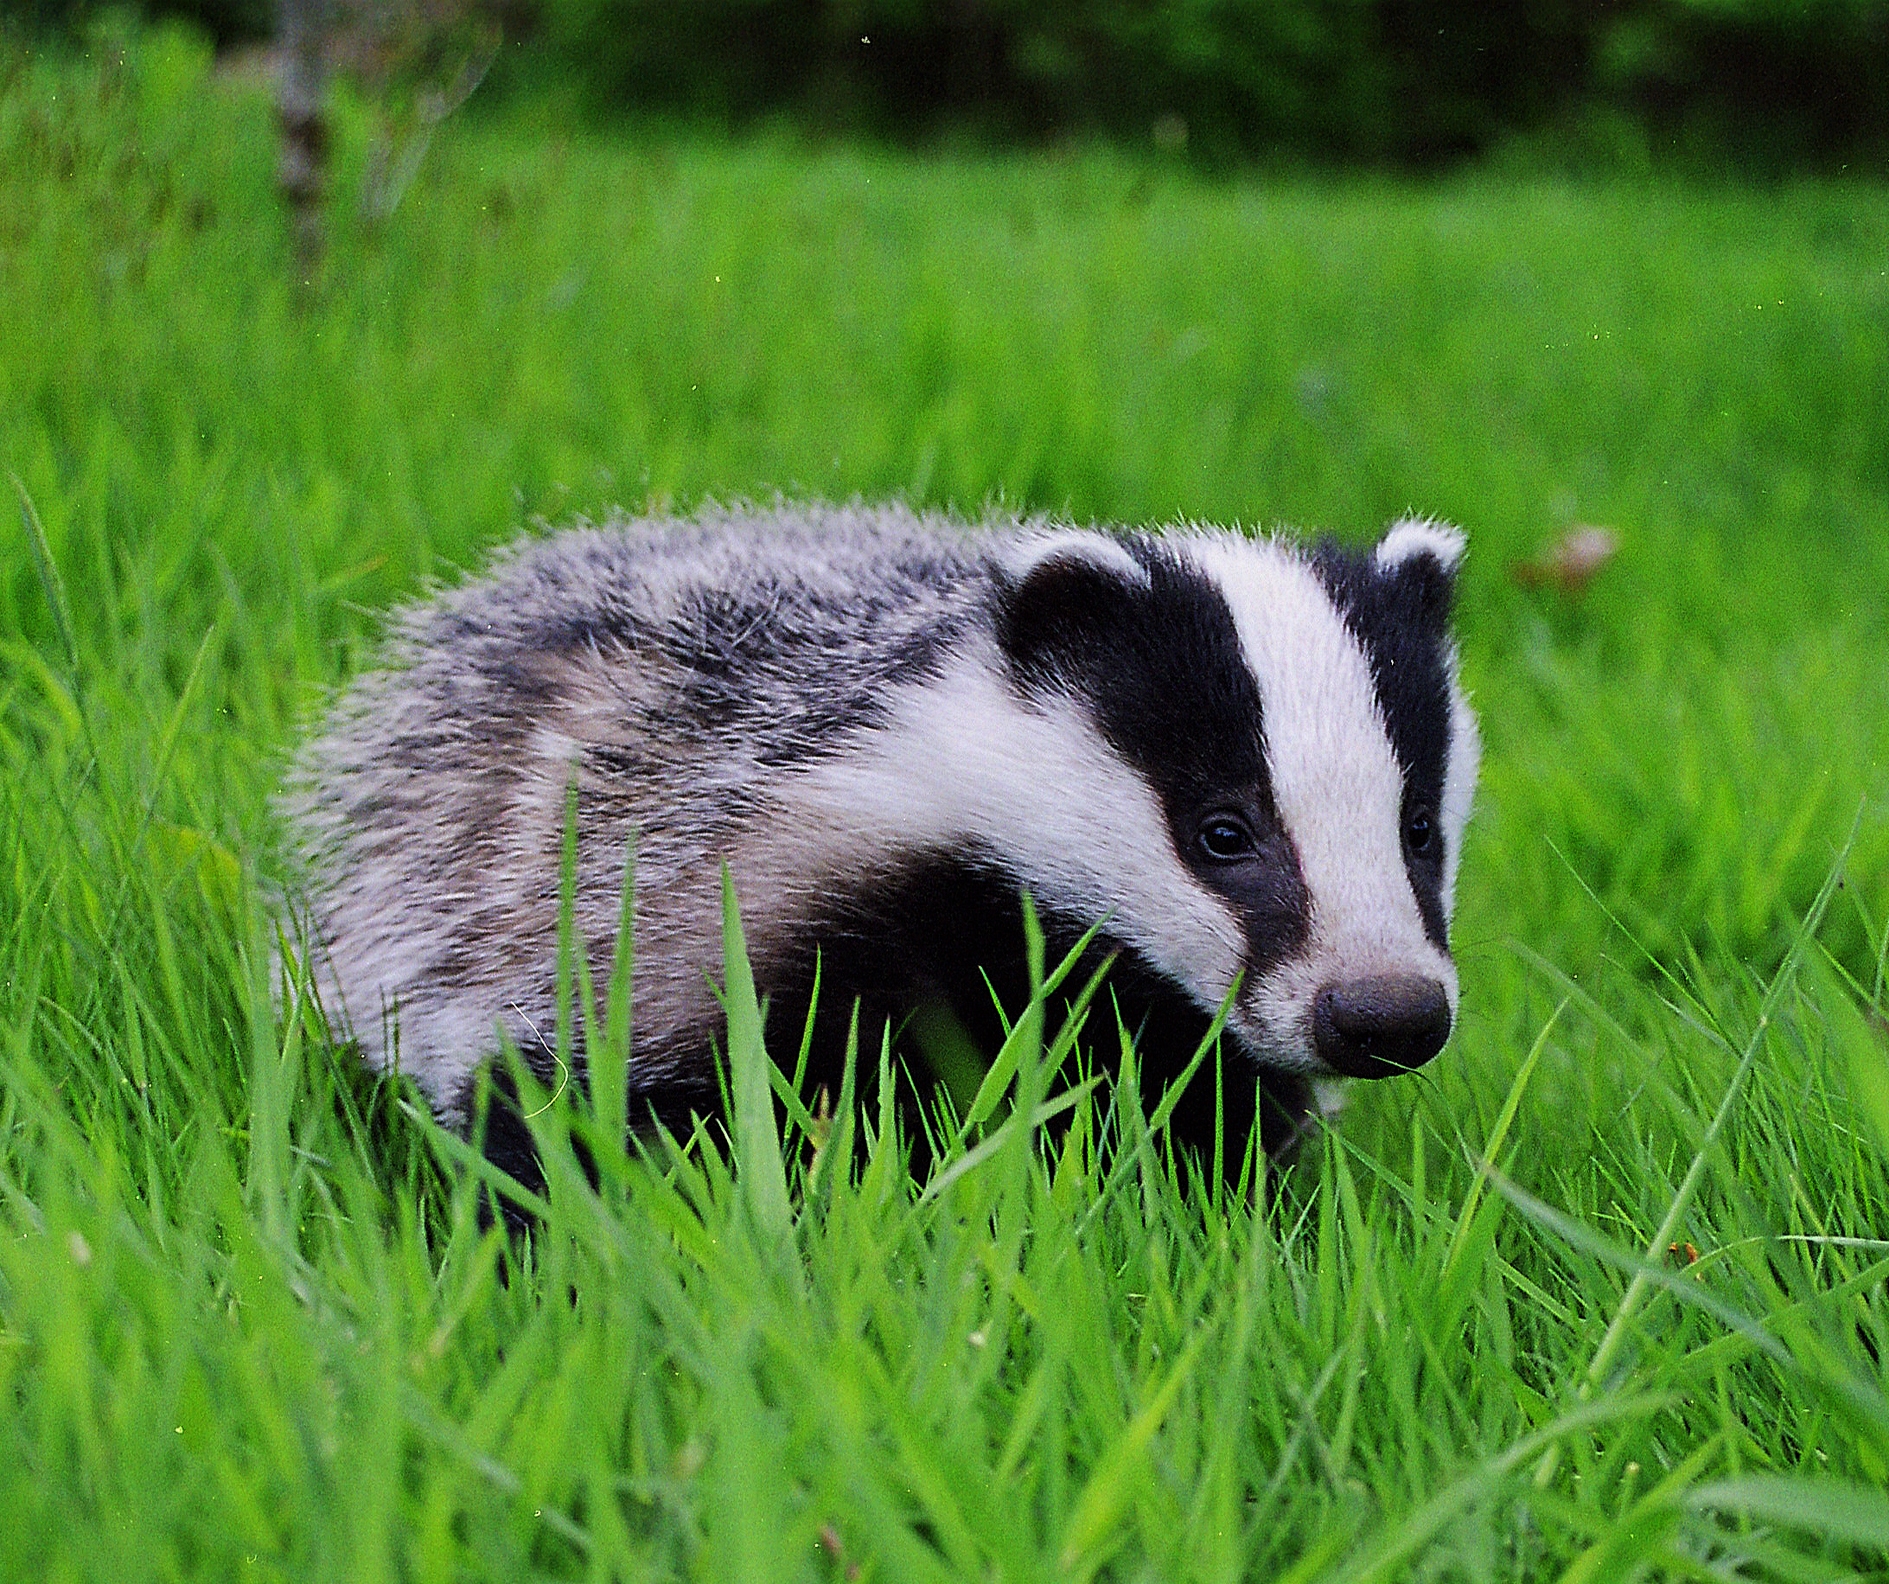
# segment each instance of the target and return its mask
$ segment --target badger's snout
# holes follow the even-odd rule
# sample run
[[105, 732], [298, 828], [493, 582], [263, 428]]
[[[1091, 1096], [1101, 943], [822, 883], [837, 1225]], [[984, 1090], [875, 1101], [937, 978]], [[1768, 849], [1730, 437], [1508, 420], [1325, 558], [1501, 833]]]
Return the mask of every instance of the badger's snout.
[[1327, 985], [1316, 994], [1312, 1019], [1314, 1048], [1319, 1059], [1336, 1072], [1350, 1077], [1371, 1078], [1395, 1075], [1424, 1065], [1443, 1048], [1451, 1028], [1451, 1008], [1444, 985], [1432, 978], [1407, 973], [1378, 975]]

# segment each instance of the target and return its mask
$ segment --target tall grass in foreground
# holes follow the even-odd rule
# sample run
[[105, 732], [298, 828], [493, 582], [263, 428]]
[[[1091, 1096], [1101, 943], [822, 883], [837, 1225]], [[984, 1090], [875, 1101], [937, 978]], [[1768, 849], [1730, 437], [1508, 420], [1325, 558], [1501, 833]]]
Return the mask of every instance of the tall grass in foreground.
[[[1119, 1050], [1101, 1014], [1065, 1022], [1066, 983], [1033, 999], [964, 1127], [941, 1113], [942, 1152], [928, 1181], [909, 1174], [882, 1050], [868, 1033], [839, 1096], [795, 1097], [767, 1055], [732, 895], [726, 913], [732, 1160], [710, 1130], [625, 1150], [606, 1088], [525, 1094], [548, 1174], [527, 1241], [481, 1227], [482, 1165], [393, 1084], [368, 1084], [293, 987], [273, 998], [262, 921], [211, 883], [170, 884], [131, 864], [108, 980], [80, 980], [15, 919], [3, 963], [18, 1008], [4, 1052], [0, 1371], [6, 1372], [0, 1564], [8, 1577], [1302, 1578], [1829, 1577], [1878, 1565], [1889, 1540], [1889, 1406], [1878, 1361], [1885, 1337], [1889, 1159], [1881, 1034], [1813, 936], [1835, 881], [1771, 979], [1643, 992], [1634, 1031], [1566, 984], [1487, 1130], [1420, 1098], [1401, 1166], [1329, 1136], [1267, 1205], [1231, 1198], [1167, 1146], [1129, 1087], [1083, 1079], [1084, 1058]], [[1610, 1044], [1634, 1082], [1583, 1157], [1541, 1158], [1528, 1144], [1546, 1052]], [[587, 1025], [599, 1075], [622, 1070], [624, 974], [601, 995], [567, 973], [561, 1030]], [[41, 884], [80, 941], [113, 915], [79, 857]]]
[[[333, 278], [305, 315], [287, 292], [266, 99], [161, 35], [89, 64], [0, 57], [0, 461], [26, 488], [0, 499], [0, 1575], [22, 1578], [732, 1578], [1831, 1579], [1886, 1571], [1889, 1057], [1884, 1028], [1889, 809], [1889, 196], [1867, 184], [1742, 191], [1201, 183], [1104, 155], [923, 163], [859, 149], [577, 142], [519, 124], [451, 126], [386, 228], [337, 227]], [[361, 662], [387, 604], [545, 513], [780, 488], [976, 504], [990, 493], [1114, 519], [1194, 514], [1369, 528], [1410, 505], [1463, 517], [1472, 533], [1461, 625], [1491, 752], [1458, 908], [1465, 1016], [1448, 1052], [1420, 1076], [1367, 1088], [1262, 1205], [1171, 1159], [1154, 1114], [1098, 1075], [1121, 1058], [1103, 1000], [1069, 1031], [1066, 981], [1027, 1017], [982, 1116], [915, 1179], [866, 1028], [851, 1095], [768, 1097], [738, 948], [729, 952], [732, 1127], [624, 1151], [610, 1082], [535, 1118], [552, 1172], [528, 1248], [480, 1224], [487, 1178], [398, 1085], [371, 1081], [272, 972], [266, 797], [298, 717]], [[1617, 527], [1622, 559], [1579, 605], [1517, 591], [1504, 565], [1577, 518]], [[634, 999], [571, 970], [559, 1037], [617, 1050]], [[759, 1032], [791, 1074], [795, 1030]]]

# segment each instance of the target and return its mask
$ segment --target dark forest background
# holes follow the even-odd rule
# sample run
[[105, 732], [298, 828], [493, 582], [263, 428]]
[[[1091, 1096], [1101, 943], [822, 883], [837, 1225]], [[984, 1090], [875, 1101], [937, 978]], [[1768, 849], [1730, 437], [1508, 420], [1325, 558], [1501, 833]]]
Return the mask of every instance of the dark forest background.
[[[1270, 159], [1424, 169], [1520, 147], [1566, 164], [1708, 164], [1758, 171], [1884, 167], [1889, 149], [1889, 0], [1176, 0], [490, 0], [328, 0], [342, 16], [400, 36], [420, 56], [451, 54], [455, 40], [484, 31], [506, 41], [486, 94], [549, 89], [600, 115], [655, 114], [739, 127], [763, 118], [903, 139], [950, 135], [1004, 140], [1099, 134], [1213, 162]], [[275, 26], [276, 0], [142, 0], [143, 15], [189, 18], [226, 50], [267, 41]], [[90, 0], [4, 0], [17, 25], [82, 38], [101, 10]]]

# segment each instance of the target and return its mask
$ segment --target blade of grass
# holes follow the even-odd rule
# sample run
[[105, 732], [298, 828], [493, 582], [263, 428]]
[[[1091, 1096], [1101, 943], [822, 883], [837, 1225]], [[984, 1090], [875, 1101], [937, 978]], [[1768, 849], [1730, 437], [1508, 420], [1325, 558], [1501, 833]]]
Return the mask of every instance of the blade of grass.
[[1203, 1327], [1196, 1331], [1160, 1386], [1108, 1448], [1079, 1493], [1066, 1524], [1059, 1552], [1059, 1565], [1070, 1577], [1090, 1579], [1106, 1559], [1108, 1538], [1131, 1496], [1130, 1482], [1149, 1445], [1197, 1363], [1209, 1332]]
[[[1186, 1090], [1209, 1053], [1215, 1049], [1243, 981], [1243, 975], [1237, 975], [1192, 1056], [1180, 1074], [1166, 1089], [1132, 1149], [1123, 1152], [1112, 1164], [1109, 1176], [1086, 1213], [1078, 1233], [1079, 1239], [1100, 1215], [1131, 1172], [1135, 1170], [1168, 1125]], [[1126, 1029], [1122, 1031], [1125, 1056], [1130, 1056]]]
[[633, 831], [626, 841], [617, 930], [606, 994], [604, 1037], [600, 1049], [587, 1053], [592, 1099], [601, 1132], [627, 1147], [629, 1123], [628, 1096], [633, 1031], [634, 935], [636, 856], [636, 835]]
[[55, 629], [67, 663], [70, 681], [76, 681], [80, 663], [75, 629], [65, 587], [29, 491], [17, 474], [9, 472], [9, 478], [18, 496], [21, 516], [34, 566], [53, 619]]
[[1807, 1479], [1783, 1475], [1752, 1475], [1694, 1488], [1684, 1496], [1685, 1505], [1698, 1512], [1723, 1511], [1770, 1523], [1810, 1530], [1832, 1540], [1889, 1552], [1889, 1493], [1834, 1478]]
[[[1584, 1400], [1605, 1378], [1627, 1336], [1634, 1317], [1650, 1291], [1658, 1257], [1672, 1243], [1702, 1181], [1708, 1161], [1743, 1089], [1778, 1007], [1795, 981], [1806, 951], [1836, 891], [1858, 827], [1853, 823], [1850, 835], [1796, 933], [1793, 942], [1760, 1003], [1758, 1015], [1732, 1077], [1687, 1170], [1624, 1293], [1577, 1386], [1577, 1400]], [[1535, 1473], [1535, 1485], [1543, 1489], [1552, 1481], [1559, 1466], [1559, 1445], [1549, 1447]]]
[[1439, 1286], [1446, 1286], [1462, 1253], [1483, 1194], [1526, 1089], [1551, 1034], [1568, 1004], [1564, 998], [1543, 1025], [1511, 1085], [1508, 1095], [1491, 1131], [1458, 1220], [1438, 1278]]
[[1360, 1558], [1341, 1564], [1328, 1578], [1361, 1584], [1397, 1577], [1399, 1567], [1453, 1519], [1496, 1491], [1509, 1473], [1545, 1447], [1558, 1446], [1578, 1431], [1624, 1419], [1651, 1415], [1672, 1404], [1672, 1397], [1662, 1394], [1621, 1394], [1582, 1404], [1559, 1416], [1556, 1420], [1483, 1461], [1401, 1520]]
[[779, 1251], [789, 1268], [799, 1269], [793, 1253], [793, 1221], [775, 1112], [761, 1019], [732, 876], [724, 862], [722, 876], [724, 972], [736, 1163], [744, 1198], [759, 1234]]
[[561, 1075], [572, 1073], [575, 1044], [575, 1020], [576, 960], [580, 952], [575, 919], [575, 897], [578, 856], [577, 848], [578, 790], [575, 764], [567, 781], [560, 861], [555, 1000], [555, 1051]]

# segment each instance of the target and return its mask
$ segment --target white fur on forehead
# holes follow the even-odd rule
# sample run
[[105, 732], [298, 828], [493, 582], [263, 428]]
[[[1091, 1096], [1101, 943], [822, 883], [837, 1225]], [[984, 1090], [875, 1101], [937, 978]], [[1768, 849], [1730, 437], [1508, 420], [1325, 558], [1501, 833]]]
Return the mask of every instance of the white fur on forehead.
[[1243, 1001], [1260, 1027], [1259, 1044], [1311, 1061], [1302, 1031], [1317, 989], [1336, 980], [1389, 972], [1418, 972], [1441, 982], [1454, 1003], [1456, 974], [1447, 956], [1428, 939], [1404, 863], [1401, 833], [1403, 779], [1379, 708], [1368, 657], [1305, 558], [1284, 546], [1215, 534], [1174, 541], [1222, 588], [1260, 695], [1268, 768], [1275, 805], [1298, 854], [1311, 905], [1311, 935], [1304, 949], [1248, 989]]
[[1467, 543], [1461, 529], [1429, 518], [1405, 518], [1392, 525], [1373, 551], [1373, 560], [1378, 567], [1390, 570], [1417, 556], [1428, 555], [1436, 559], [1446, 572], [1454, 572], [1460, 564]]
[[1445, 839], [1442, 897], [1445, 916], [1452, 915], [1464, 834], [1471, 815], [1480, 761], [1480, 739], [1476, 718], [1460, 682], [1460, 662], [1453, 645], [1448, 651], [1451, 729], [1445, 779], [1440, 811]]
[[1143, 588], [1149, 584], [1148, 573], [1120, 541], [1105, 533], [1088, 529], [1049, 529], [1029, 534], [1019, 540], [1002, 560], [1005, 570], [1020, 584], [1040, 571], [1057, 564], [1086, 564]]

